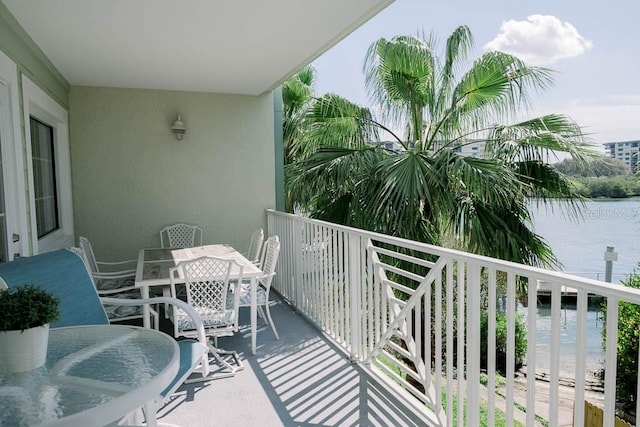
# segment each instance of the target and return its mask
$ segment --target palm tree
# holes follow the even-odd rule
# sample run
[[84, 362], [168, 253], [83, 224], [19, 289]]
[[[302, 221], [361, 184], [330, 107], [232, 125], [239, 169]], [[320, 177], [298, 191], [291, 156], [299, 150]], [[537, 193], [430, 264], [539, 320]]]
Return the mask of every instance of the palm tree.
[[300, 155], [298, 153], [303, 147], [301, 144], [301, 135], [304, 127], [303, 122], [307, 108], [312, 102], [314, 93], [313, 84], [315, 73], [315, 69], [308, 65], [283, 83], [282, 87], [283, 109], [283, 136], [285, 151], [285, 164], [289, 164]]
[[[473, 62], [467, 71], [460, 73], [472, 46], [472, 36], [467, 26], [460, 26], [448, 37], [442, 61], [435, 53], [436, 43], [434, 37], [397, 36], [390, 40], [380, 39], [371, 45], [366, 55], [364, 67], [366, 86], [372, 101], [381, 107], [381, 119], [376, 121], [370, 111], [336, 95], [326, 95], [311, 102], [306, 110], [299, 144], [308, 147], [286, 170], [286, 186], [290, 203], [313, 217], [434, 244], [453, 246], [476, 253], [528, 264], [549, 266], [558, 263], [548, 245], [531, 230], [531, 219], [528, 207], [531, 199], [545, 203], [552, 199], [564, 201], [569, 211], [576, 206], [578, 196], [566, 179], [547, 163], [554, 152], [565, 152], [580, 163], [588, 152], [581, 129], [566, 116], [550, 115], [522, 121], [516, 120], [528, 105], [530, 91], [546, 90], [552, 82], [550, 69], [528, 66], [516, 57], [500, 52], [488, 52]], [[486, 156], [482, 158], [461, 156], [459, 148], [478, 141], [484, 142]], [[378, 139], [378, 130], [383, 130], [395, 140], [400, 150], [383, 148]], [[404, 128], [404, 138], [392, 130], [400, 126]]]

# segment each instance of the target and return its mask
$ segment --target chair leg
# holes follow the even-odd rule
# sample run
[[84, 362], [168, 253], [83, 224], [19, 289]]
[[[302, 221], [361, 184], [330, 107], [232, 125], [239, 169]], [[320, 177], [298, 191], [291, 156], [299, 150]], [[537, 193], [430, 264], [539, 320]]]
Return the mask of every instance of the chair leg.
[[266, 318], [277, 340], [279, 340], [279, 336], [275, 327], [275, 325], [271, 316], [268, 301], [265, 305], [266, 314]]
[[[165, 297], [171, 297], [171, 294], [170, 287], [164, 286], [162, 288], [162, 296]], [[168, 310], [170, 309], [170, 305], [168, 304], [164, 304], [164, 313], [165, 319], [168, 319], [169, 317]]]
[[[218, 363], [228, 371], [205, 376], [185, 380], [186, 384], [206, 381], [216, 379], [231, 377], [235, 375], [239, 371], [244, 369], [244, 366], [237, 352], [217, 348], [210, 340], [208, 344], [209, 352]], [[234, 359], [236, 366], [235, 367], [225, 360], [221, 355], [231, 355]], [[208, 359], [206, 363], [210, 363]], [[217, 342], [217, 337], [214, 338]]]
[[156, 427], [157, 425], [157, 406], [154, 401], [151, 401], [144, 405], [144, 410], [146, 421], [146, 425], [150, 427]]
[[[242, 361], [236, 351], [228, 350], [221, 349], [210, 345], [210, 351], [215, 359], [221, 364], [231, 371], [230, 372], [234, 374], [238, 371], [245, 369]], [[237, 366], [235, 367], [233, 366], [222, 358], [221, 355], [231, 355], [233, 358]]]

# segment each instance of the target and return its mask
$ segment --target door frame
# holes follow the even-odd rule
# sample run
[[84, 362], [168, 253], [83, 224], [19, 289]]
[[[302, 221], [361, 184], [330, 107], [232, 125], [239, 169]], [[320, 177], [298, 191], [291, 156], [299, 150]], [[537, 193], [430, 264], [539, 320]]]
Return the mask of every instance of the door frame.
[[[26, 179], [25, 172], [25, 165], [20, 120], [18, 68], [14, 62], [0, 50], [0, 105], [0, 146], [3, 163], [2, 171], [4, 184], [6, 219], [7, 245], [7, 259], [12, 261], [17, 253], [21, 256], [29, 255], [34, 251], [30, 245], [25, 186]], [[13, 234], [17, 234], [20, 239], [15, 243], [12, 238]]]
[[[28, 203], [31, 213], [31, 243], [34, 253], [40, 253], [75, 246], [71, 176], [68, 115], [67, 110], [59, 104], [43, 90], [28, 78], [23, 75], [22, 80], [23, 115], [25, 141], [26, 168], [29, 198]], [[37, 232], [34, 179], [32, 157], [30, 122], [32, 116], [53, 128], [54, 147], [56, 170], [57, 196], [57, 203], [59, 211], [59, 228], [43, 237], [38, 239]]]

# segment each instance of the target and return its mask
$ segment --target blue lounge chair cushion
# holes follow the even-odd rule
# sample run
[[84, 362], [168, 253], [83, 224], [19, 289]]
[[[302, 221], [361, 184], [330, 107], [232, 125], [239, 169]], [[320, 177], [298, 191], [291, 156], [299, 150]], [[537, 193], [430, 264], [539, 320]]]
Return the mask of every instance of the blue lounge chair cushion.
[[193, 372], [193, 367], [197, 365], [204, 354], [208, 351], [207, 347], [195, 340], [188, 339], [178, 341], [180, 356], [180, 363], [179, 370], [171, 384], [160, 394], [163, 398], [170, 394], [172, 394], [178, 386], [182, 384], [187, 377]]
[[38, 285], [57, 296], [60, 300], [59, 308], [60, 312], [60, 319], [49, 326], [53, 328], [73, 326], [109, 324], [108, 319], [97, 292], [82, 260], [75, 254], [65, 249], [58, 250], [20, 259], [10, 262], [0, 264], [0, 275], [10, 288], [29, 283]]

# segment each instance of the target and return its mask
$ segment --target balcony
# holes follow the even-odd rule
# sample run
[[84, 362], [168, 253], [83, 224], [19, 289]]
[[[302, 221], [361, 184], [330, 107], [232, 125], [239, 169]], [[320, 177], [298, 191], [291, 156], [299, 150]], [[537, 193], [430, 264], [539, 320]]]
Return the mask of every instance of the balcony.
[[[528, 426], [540, 425], [540, 419], [548, 420], [548, 425], [585, 425], [585, 399], [604, 409], [604, 426], [614, 426], [616, 375], [617, 310], [607, 310], [604, 393], [587, 393], [586, 324], [589, 297], [600, 296], [610, 308], [622, 300], [640, 305], [640, 291], [608, 283], [497, 260], [277, 212], [268, 211], [269, 233], [280, 235], [282, 246], [274, 287], [280, 295], [272, 311], [282, 338], [277, 342], [267, 327], [258, 334], [258, 356], [249, 356], [247, 331], [220, 343], [223, 347], [236, 348], [243, 354], [246, 368], [235, 377], [185, 389], [159, 413], [163, 421], [189, 425], [205, 425], [215, 419], [222, 424], [303, 425], [480, 425], [481, 411], [490, 426], [503, 416], [509, 426], [515, 421]], [[575, 387], [569, 389], [560, 375], [561, 293], [566, 287], [576, 290], [577, 317], [575, 358], [572, 365]], [[488, 313], [488, 349], [496, 348], [496, 314], [503, 309], [507, 319], [506, 373], [503, 385], [497, 383], [495, 351], [487, 351], [486, 381], [481, 384], [481, 313]], [[536, 301], [541, 282], [551, 294], [551, 333], [548, 356], [542, 358], [536, 351]], [[515, 329], [518, 301], [525, 306], [527, 349], [524, 368], [515, 369]], [[547, 382], [536, 381], [536, 366], [541, 363], [548, 367]]]
[[[159, 423], [193, 427], [225, 426], [358, 425], [403, 426], [424, 426], [426, 422], [420, 413], [369, 375], [365, 370], [354, 364], [312, 324], [278, 297], [274, 297], [271, 312], [281, 339], [276, 340], [270, 328], [259, 319], [257, 356], [250, 355], [250, 327], [246, 327], [233, 337], [219, 338], [219, 346], [238, 350], [245, 368], [233, 377], [202, 383], [184, 385], [158, 414]], [[249, 310], [241, 310], [241, 324], [249, 325]]]

